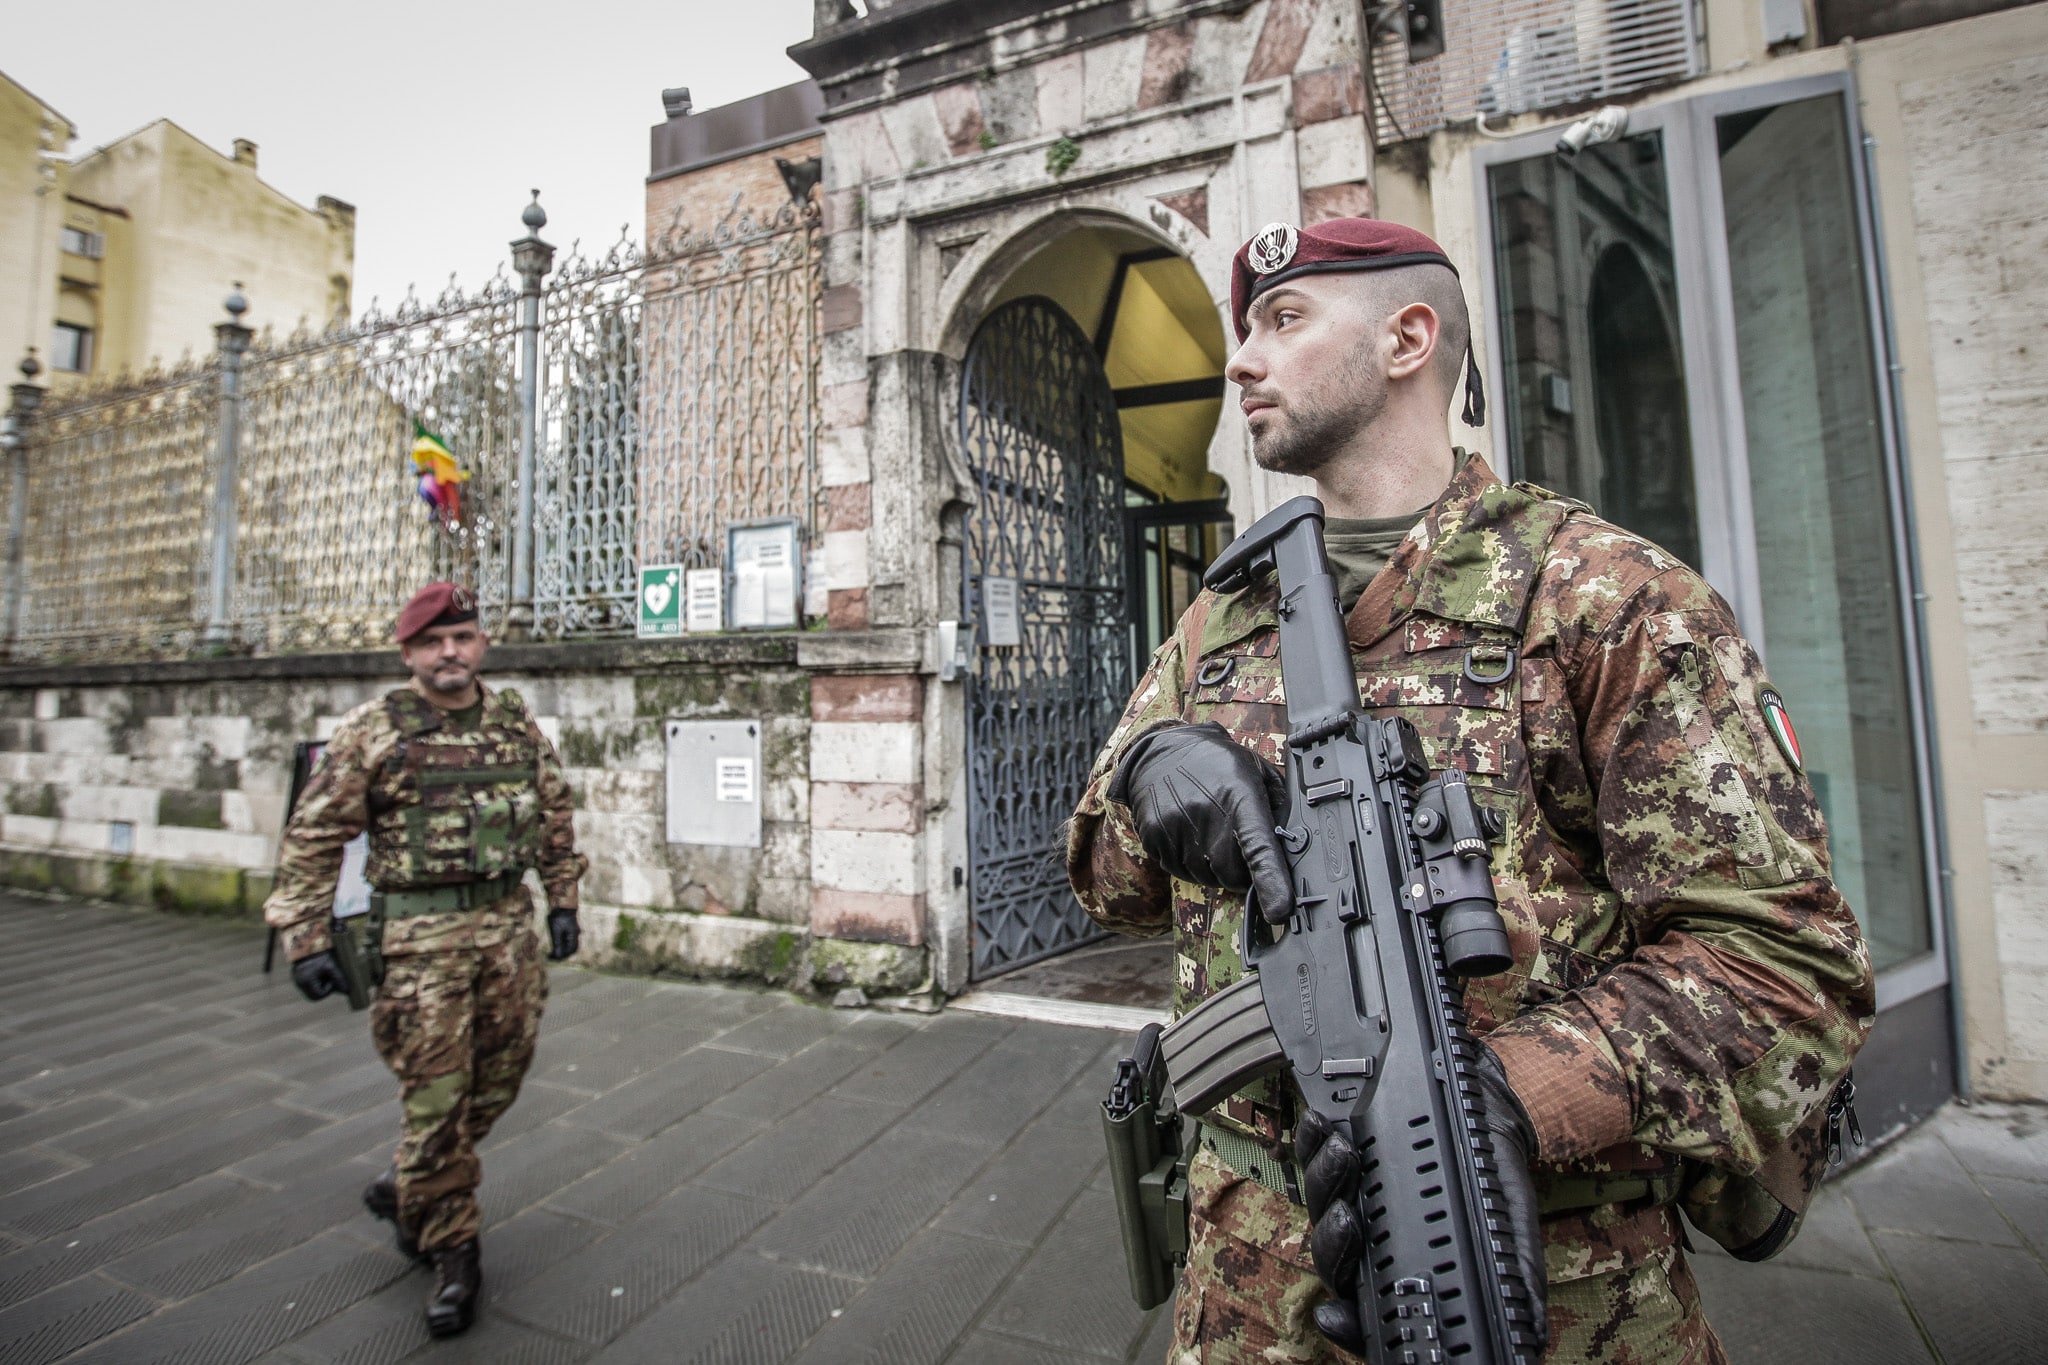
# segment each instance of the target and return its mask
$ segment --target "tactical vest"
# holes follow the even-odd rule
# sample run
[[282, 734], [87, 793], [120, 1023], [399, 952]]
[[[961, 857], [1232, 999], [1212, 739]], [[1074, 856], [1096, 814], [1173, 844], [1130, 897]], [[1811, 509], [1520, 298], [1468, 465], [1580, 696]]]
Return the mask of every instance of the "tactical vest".
[[515, 873], [536, 864], [540, 848], [541, 816], [538, 783], [539, 751], [529, 732], [527, 711], [517, 692], [502, 689], [486, 695], [478, 726], [464, 733], [450, 733], [441, 710], [409, 688], [388, 693], [384, 707], [400, 739], [371, 785], [367, 881], [384, 892], [463, 883]]

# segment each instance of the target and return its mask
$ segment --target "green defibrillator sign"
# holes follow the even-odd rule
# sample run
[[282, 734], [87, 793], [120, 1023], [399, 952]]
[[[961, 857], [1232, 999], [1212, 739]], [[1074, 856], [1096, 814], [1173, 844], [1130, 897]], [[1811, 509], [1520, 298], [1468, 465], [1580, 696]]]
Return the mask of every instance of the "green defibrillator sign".
[[639, 573], [638, 621], [637, 634], [640, 639], [678, 637], [683, 633], [683, 569], [677, 565], [642, 566]]

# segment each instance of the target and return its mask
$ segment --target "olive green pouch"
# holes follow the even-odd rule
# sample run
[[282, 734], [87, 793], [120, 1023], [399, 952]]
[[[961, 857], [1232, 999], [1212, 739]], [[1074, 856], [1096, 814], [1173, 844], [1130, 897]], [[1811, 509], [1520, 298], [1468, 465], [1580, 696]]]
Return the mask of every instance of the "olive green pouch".
[[1853, 1106], [1855, 1087], [1846, 1073], [1828, 1098], [1754, 1174], [1739, 1174], [1696, 1163], [1688, 1163], [1688, 1177], [1677, 1201], [1689, 1224], [1737, 1259], [1754, 1262], [1770, 1259], [1791, 1243], [1801, 1225], [1824, 1170], [1841, 1160], [1843, 1122], [1859, 1147], [1863, 1137]]

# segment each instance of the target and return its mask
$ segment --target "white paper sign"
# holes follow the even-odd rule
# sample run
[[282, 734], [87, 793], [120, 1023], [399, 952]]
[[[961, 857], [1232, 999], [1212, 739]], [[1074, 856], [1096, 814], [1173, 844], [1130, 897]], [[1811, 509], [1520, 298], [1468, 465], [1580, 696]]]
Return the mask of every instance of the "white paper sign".
[[1021, 634], [1018, 598], [1018, 581], [1014, 578], [985, 576], [982, 580], [982, 604], [985, 618], [986, 642], [989, 646], [1008, 647], [1021, 645]]
[[753, 526], [736, 526], [729, 529], [728, 538], [732, 587], [732, 626], [737, 629], [771, 629], [795, 627], [798, 623], [798, 527], [791, 521]]
[[717, 757], [715, 769], [715, 798], [721, 802], [750, 802], [754, 800], [754, 761], [749, 757]]
[[686, 570], [685, 627], [691, 633], [716, 632], [723, 628], [723, 584], [721, 571], [715, 568]]
[[806, 556], [805, 569], [804, 614], [810, 618], [824, 618], [829, 613], [829, 591], [827, 586], [823, 550], [815, 550]]

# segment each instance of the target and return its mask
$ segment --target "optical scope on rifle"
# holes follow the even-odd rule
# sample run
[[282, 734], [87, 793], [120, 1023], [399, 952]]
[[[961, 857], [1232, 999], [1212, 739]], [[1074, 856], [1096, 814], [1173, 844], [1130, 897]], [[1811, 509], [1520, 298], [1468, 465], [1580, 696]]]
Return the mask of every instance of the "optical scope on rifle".
[[[1296, 907], [1286, 925], [1269, 926], [1255, 904], [1247, 903], [1241, 948], [1248, 975], [1183, 1016], [1157, 1039], [1172, 1093], [1136, 1107], [1159, 1131], [1149, 1140], [1154, 1182], [1171, 1189], [1179, 1117], [1200, 1115], [1261, 1074], [1289, 1067], [1305, 1103], [1332, 1121], [1360, 1152], [1365, 1172], [1357, 1208], [1368, 1248], [1355, 1302], [1374, 1365], [1454, 1359], [1462, 1365], [1535, 1365], [1543, 1353], [1498, 1179], [1457, 978], [1498, 974], [1512, 960], [1490, 873], [1488, 843], [1502, 837], [1497, 817], [1477, 805], [1462, 771], [1430, 772], [1419, 735], [1409, 721], [1365, 713], [1323, 543], [1321, 503], [1299, 496], [1265, 516], [1224, 551], [1204, 577], [1211, 589], [1232, 590], [1268, 573], [1277, 579], [1280, 653], [1287, 709], [1287, 806], [1278, 831], [1288, 854]], [[1132, 1245], [1131, 1233], [1151, 1225], [1128, 1216], [1123, 1219], [1134, 1288], [1157, 1289], [1159, 1274], [1140, 1273], [1139, 1257], [1184, 1250], [1185, 1230]]]

